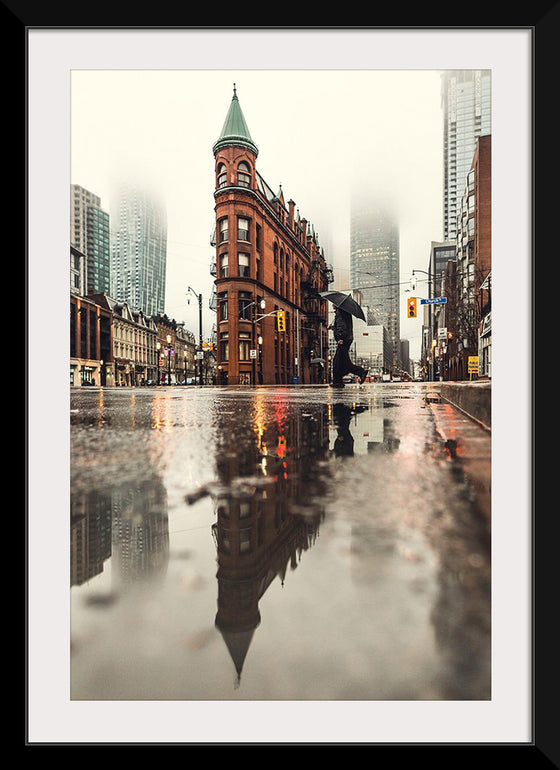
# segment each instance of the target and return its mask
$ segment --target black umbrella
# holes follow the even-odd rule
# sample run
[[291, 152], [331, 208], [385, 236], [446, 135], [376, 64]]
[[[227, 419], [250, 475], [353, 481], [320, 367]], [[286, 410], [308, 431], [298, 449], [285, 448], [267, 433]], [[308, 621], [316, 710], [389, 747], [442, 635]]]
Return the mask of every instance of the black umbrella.
[[366, 321], [365, 315], [361, 307], [353, 298], [350, 294], [334, 290], [330, 290], [332, 291], [320, 292], [319, 296], [333, 303], [337, 307], [343, 309], [359, 319]]

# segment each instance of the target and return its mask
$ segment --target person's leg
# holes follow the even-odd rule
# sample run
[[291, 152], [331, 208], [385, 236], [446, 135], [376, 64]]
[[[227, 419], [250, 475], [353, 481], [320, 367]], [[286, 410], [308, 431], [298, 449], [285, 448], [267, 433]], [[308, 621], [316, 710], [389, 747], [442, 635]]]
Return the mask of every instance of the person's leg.
[[344, 369], [343, 353], [342, 346], [338, 345], [334, 356], [332, 365], [333, 369], [333, 386], [343, 386], [342, 378], [345, 374]]
[[350, 358], [349, 351], [351, 343], [345, 342], [340, 346], [341, 350], [340, 355], [341, 360], [341, 364], [342, 376], [343, 376], [352, 372], [353, 364]]
[[368, 371], [368, 370], [360, 366], [353, 364], [351, 364], [351, 366], [350, 371], [359, 378], [363, 381], [367, 375]]
[[349, 355], [349, 344], [346, 349], [347, 363], [347, 373], [351, 373], [355, 375], [359, 378], [360, 383], [363, 383], [367, 375], [367, 369], [357, 365], [352, 362]]

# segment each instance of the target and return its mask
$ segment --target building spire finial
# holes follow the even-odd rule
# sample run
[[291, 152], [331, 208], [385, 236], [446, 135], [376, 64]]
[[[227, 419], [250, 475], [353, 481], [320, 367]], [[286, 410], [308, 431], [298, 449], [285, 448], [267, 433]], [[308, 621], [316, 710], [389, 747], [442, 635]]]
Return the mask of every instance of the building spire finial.
[[258, 149], [252, 140], [240, 106], [235, 83], [233, 85], [233, 97], [218, 141], [214, 144], [213, 149], [214, 155], [220, 147], [230, 145], [235, 145], [247, 148], [257, 156], [258, 154]]

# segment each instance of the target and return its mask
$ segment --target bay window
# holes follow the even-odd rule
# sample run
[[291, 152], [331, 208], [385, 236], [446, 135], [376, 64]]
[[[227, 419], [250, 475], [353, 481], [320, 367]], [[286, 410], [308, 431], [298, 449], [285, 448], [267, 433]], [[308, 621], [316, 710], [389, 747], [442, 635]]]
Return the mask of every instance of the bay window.
[[229, 361], [229, 332], [225, 332], [220, 334], [220, 361]]
[[241, 277], [248, 277], [250, 273], [249, 266], [249, 254], [245, 253], [238, 253], [238, 275]]
[[219, 256], [220, 269], [219, 275], [222, 279], [224, 277], [228, 277], [229, 272], [228, 267], [228, 253], [226, 252]]
[[223, 292], [218, 295], [219, 305], [218, 303], [219, 315], [219, 321], [228, 321], [228, 299], [227, 292]]
[[247, 241], [249, 240], [249, 220], [245, 218], [238, 217], [237, 230], [237, 236], [238, 240], [242, 240]]
[[250, 333], [246, 332], [239, 332], [239, 361], [250, 361], [251, 337]]
[[219, 220], [219, 242], [223, 242], [228, 240], [228, 217]]
[[251, 320], [252, 314], [252, 305], [253, 307], [252, 295], [248, 292], [240, 292], [238, 301], [239, 305], [239, 318], [243, 320]]

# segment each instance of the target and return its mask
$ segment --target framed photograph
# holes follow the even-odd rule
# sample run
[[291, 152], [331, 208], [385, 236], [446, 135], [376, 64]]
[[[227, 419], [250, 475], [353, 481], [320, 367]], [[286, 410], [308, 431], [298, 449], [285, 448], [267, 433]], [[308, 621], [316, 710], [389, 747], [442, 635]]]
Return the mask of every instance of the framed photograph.
[[[450, 746], [502, 746], [532, 749], [532, 762], [555, 754], [541, 705], [541, 732], [535, 709], [535, 521], [533, 481], [534, 136], [536, 25], [546, 37], [554, 15], [531, 27], [139, 27], [26, 25], [27, 273], [28, 344], [27, 635], [27, 745], [116, 744]], [[106, 676], [106, 688], [87, 687], [89, 665], [83, 667], [79, 686], [72, 682], [71, 659], [80, 645], [105, 633], [92, 615], [79, 615], [80, 631], [72, 635], [72, 613], [79, 614], [69, 595], [71, 454], [68, 422], [82, 409], [69, 400], [68, 236], [71, 229], [71, 185], [97, 196], [91, 210], [108, 213], [115, 172], [149, 179], [166, 197], [167, 281], [164, 306], [154, 306], [145, 316], [169, 318], [193, 332], [193, 373], [176, 365], [177, 341], [170, 342], [141, 376], [125, 352], [110, 374], [113, 399], [134, 385], [141, 400], [152, 386], [195, 383], [209, 350], [221, 363], [240, 359], [235, 387], [267, 386], [267, 362], [275, 364], [267, 338], [267, 313], [285, 313], [281, 303], [260, 308], [258, 336], [247, 317], [252, 302], [245, 295], [228, 306], [240, 316], [238, 340], [217, 326], [228, 318], [209, 269], [216, 252], [215, 210], [222, 171], [214, 163], [220, 138], [235, 136], [236, 151], [258, 155], [258, 189], [286, 224], [303, 222], [302, 237], [311, 239], [341, 282], [350, 285], [350, 209], [354, 189], [382, 188], [387, 198], [398, 198], [401, 225], [399, 283], [417, 276], [415, 313], [408, 318], [405, 288], [397, 303], [402, 338], [409, 336], [411, 358], [420, 360], [422, 349], [421, 288], [433, 243], [458, 238], [454, 227], [444, 231], [443, 188], [444, 148], [455, 140], [444, 132], [441, 98], [444, 72], [491, 73], [472, 80], [480, 121], [486, 85], [491, 103], [492, 304], [491, 543], [491, 627], [488, 677], [481, 686], [474, 654], [468, 658], [473, 668], [459, 673], [461, 653], [434, 672], [432, 653], [446, 633], [449, 652], [454, 587], [438, 588], [449, 604], [414, 625], [422, 603], [401, 604], [410, 617], [396, 628], [391, 661], [387, 624], [395, 621], [395, 609], [377, 598], [378, 627], [364, 640], [363, 631], [350, 622], [343, 640], [327, 643], [327, 631], [342, 633], [332, 614], [346, 618], [339, 583], [325, 578], [324, 591], [304, 597], [323, 622], [315, 639], [310, 614], [287, 634], [279, 595], [258, 654], [260, 672], [251, 689], [220, 689], [213, 680], [244, 656], [237, 647], [215, 667], [207, 662], [216, 630], [175, 627], [174, 654], [154, 640], [145, 658], [144, 681], [130, 689], [121, 671], [135, 678], [134, 633], [110, 639], [107, 659], [101, 644], [94, 676]], [[148, 449], [165, 458], [163, 478], [184, 462], [181, 484], [165, 487], [170, 510], [213, 496], [211, 478], [189, 478], [193, 446], [166, 443], [165, 427], [187, 417], [154, 408], [152, 429], [161, 429], [161, 443]], [[216, 270], [238, 271], [240, 279], [252, 281], [248, 225], [236, 224], [236, 250], [221, 248]], [[108, 419], [97, 401], [79, 450], [82, 474], [102, 473], [92, 456], [95, 419]], [[360, 550], [359, 538], [326, 529], [324, 575], [346, 546]], [[200, 574], [177, 560], [168, 576], [199, 598]], [[175, 519], [175, 532], [206, 526], [204, 502]], [[303, 384], [328, 386], [321, 365], [328, 357], [318, 342], [305, 353], [321, 380]], [[126, 448], [122, 468], [142, 467], [148, 448], [137, 444]], [[309, 696], [289, 684], [301, 663], [304, 647]], [[415, 548], [411, 528], [395, 548], [413, 565]], [[246, 162], [232, 186], [243, 198], [253, 171]], [[153, 486], [137, 493], [137, 505], [157, 507], [159, 497]], [[86, 597], [99, 613], [115, 611], [99, 605], [113, 595], [109, 589]], [[402, 507], [433, 506], [437, 495], [407, 499], [403, 489]], [[289, 312], [269, 332], [277, 336], [293, 331]], [[337, 672], [337, 689], [318, 686], [330, 665]], [[80, 376], [95, 387], [108, 371], [84, 370]], [[141, 612], [162, 616], [165, 605], [144, 601]], [[275, 356], [292, 356], [299, 367], [304, 353], [280, 346]], [[286, 438], [278, 431], [273, 458], [282, 460]], [[139, 636], [144, 635], [138, 604], [129, 604]], [[185, 672], [199, 665], [209, 674], [202, 683]], [[364, 442], [375, 442], [373, 422], [359, 432]], [[176, 534], [174, 557], [192, 548]], [[280, 385], [302, 385], [299, 368]], [[111, 210], [109, 237], [117, 238], [117, 219]], [[211, 537], [197, 554], [207, 553], [213, 571]], [[399, 371], [390, 387], [407, 388]], [[474, 359], [464, 379], [480, 374]], [[464, 577], [450, 569], [445, 575], [459, 584]], [[457, 648], [468, 642], [457, 627]], [[360, 687], [360, 668], [372, 688]], [[354, 404], [352, 420], [366, 420]], [[428, 590], [417, 573], [416, 590]], [[158, 538], [155, 524], [143, 535]], [[136, 299], [117, 300], [134, 309]], [[124, 616], [115, 614], [113, 631]], [[360, 601], [374, 602], [372, 591]], [[301, 416], [311, 424], [315, 413]]]

